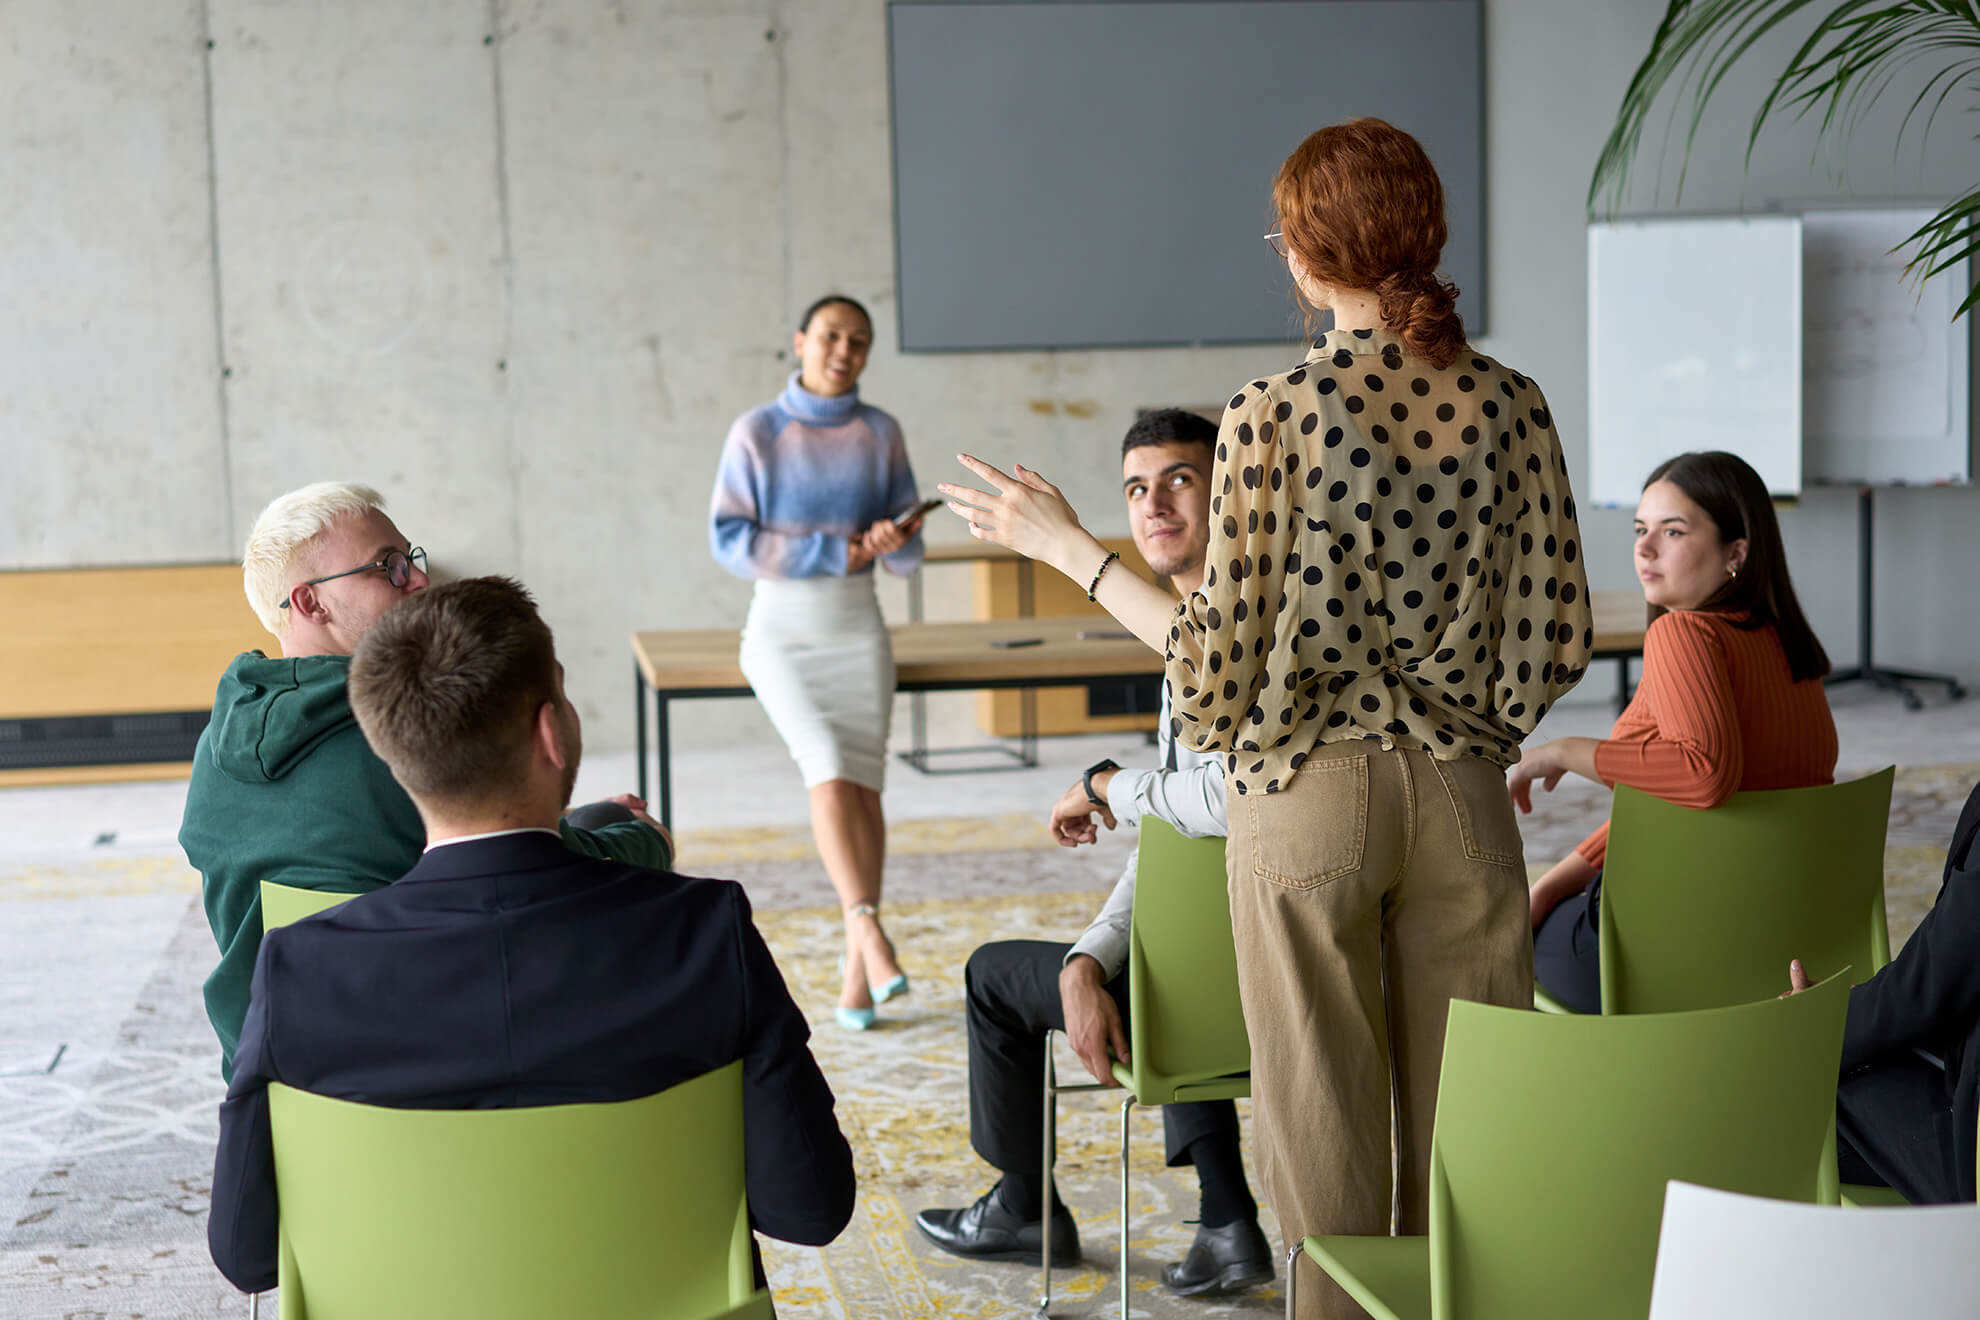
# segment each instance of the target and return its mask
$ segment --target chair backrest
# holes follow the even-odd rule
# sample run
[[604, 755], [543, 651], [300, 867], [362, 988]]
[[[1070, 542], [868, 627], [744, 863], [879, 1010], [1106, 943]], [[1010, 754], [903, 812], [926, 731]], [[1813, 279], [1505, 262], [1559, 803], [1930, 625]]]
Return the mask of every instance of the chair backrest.
[[388, 1319], [470, 1314], [481, 1320], [567, 1315], [666, 1320], [719, 1314], [751, 1298], [754, 1278], [744, 1190], [741, 1065], [739, 1061], [654, 1095], [621, 1103], [478, 1110], [389, 1109], [314, 1095], [277, 1084], [268, 1087], [280, 1214], [279, 1282], [282, 1320]]
[[264, 931], [289, 924], [347, 901], [357, 895], [295, 887], [264, 881], [259, 884], [262, 924]]
[[1186, 838], [1163, 821], [1144, 815], [1140, 825], [1129, 950], [1130, 1048], [1136, 1093], [1144, 1103], [1164, 1103], [1178, 1085], [1247, 1072], [1250, 1066], [1249, 1044], [1239, 999], [1222, 837]]
[[1797, 1320], [1859, 1320], [1878, 1315], [1916, 1317], [1920, 1320], [1965, 1320], [1980, 1314], [1980, 1205], [1858, 1209], [1789, 1203], [1674, 1182], [1668, 1187], [1649, 1320], [1745, 1320], [1757, 1316], [1789, 1316]]
[[1433, 1315], [1640, 1320], [1648, 1306], [1665, 1184], [1671, 1177], [1788, 1200], [1836, 1200], [1832, 1113], [1848, 984], [1834, 978], [1799, 995], [1720, 1009], [1674, 1014], [1562, 1016], [1455, 1001], [1451, 1004], [1434, 1130], [1429, 1180]]
[[1615, 789], [1598, 924], [1603, 1012], [1668, 1012], [1729, 1005], [1773, 996], [1785, 988], [1789, 960], [1799, 957], [1812, 979], [1824, 979], [1848, 965], [1855, 980], [1864, 981], [1890, 960], [1883, 884], [1884, 850], [1894, 770], [1889, 768], [1851, 782], [1802, 789], [1742, 792], [1710, 811], [1683, 808], [1625, 786]]

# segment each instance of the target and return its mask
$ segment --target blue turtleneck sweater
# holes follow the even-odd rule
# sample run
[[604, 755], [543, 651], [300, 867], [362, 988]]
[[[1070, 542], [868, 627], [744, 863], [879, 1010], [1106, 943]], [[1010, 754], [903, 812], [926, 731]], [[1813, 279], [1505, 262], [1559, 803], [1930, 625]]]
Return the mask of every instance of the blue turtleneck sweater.
[[[800, 578], [846, 574], [848, 544], [874, 522], [913, 508], [919, 497], [898, 424], [885, 412], [861, 403], [856, 391], [830, 398], [805, 390], [794, 372], [777, 400], [738, 417], [726, 439], [711, 503], [711, 550], [726, 570], [742, 578]], [[891, 572], [906, 576], [922, 562], [922, 543], [918, 533], [902, 549], [881, 558]]]

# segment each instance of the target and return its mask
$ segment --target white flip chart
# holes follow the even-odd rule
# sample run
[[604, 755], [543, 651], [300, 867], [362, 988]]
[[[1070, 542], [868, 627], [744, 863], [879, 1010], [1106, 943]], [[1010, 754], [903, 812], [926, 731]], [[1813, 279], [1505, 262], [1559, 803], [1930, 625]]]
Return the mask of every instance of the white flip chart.
[[1798, 216], [1625, 220], [1591, 225], [1589, 237], [1589, 471], [1587, 503], [1633, 507], [1646, 475], [1665, 459], [1685, 451], [1723, 449], [1745, 457], [1776, 495], [1798, 495], [1802, 485], [1802, 224]]
[[1928, 208], [1808, 212], [1804, 217], [1804, 464], [1808, 480], [1884, 484], [1966, 481], [1970, 478], [1969, 321], [1952, 315], [1969, 287], [1965, 261], [1923, 282], [1903, 277], [1908, 253], [1896, 249], [1933, 214]]

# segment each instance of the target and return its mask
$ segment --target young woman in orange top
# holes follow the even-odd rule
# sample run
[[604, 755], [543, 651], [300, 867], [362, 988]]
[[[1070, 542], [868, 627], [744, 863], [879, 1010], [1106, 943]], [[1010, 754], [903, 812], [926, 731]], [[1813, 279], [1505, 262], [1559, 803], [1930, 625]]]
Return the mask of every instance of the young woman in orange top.
[[[1634, 523], [1635, 565], [1651, 612], [1638, 691], [1606, 740], [1566, 737], [1527, 750], [1507, 776], [1513, 800], [1522, 812], [1530, 812], [1533, 781], [1550, 790], [1569, 771], [1608, 785], [1625, 784], [1689, 808], [1716, 808], [1737, 791], [1793, 788], [1832, 783], [1838, 743], [1822, 680], [1830, 663], [1804, 617], [1791, 585], [1776, 518], [1765, 485], [1750, 466], [1730, 452], [1683, 453], [1659, 466], [1646, 482]], [[1606, 823], [1530, 887], [1536, 981], [1575, 1012], [1600, 1012], [1597, 920], [1608, 827]]]

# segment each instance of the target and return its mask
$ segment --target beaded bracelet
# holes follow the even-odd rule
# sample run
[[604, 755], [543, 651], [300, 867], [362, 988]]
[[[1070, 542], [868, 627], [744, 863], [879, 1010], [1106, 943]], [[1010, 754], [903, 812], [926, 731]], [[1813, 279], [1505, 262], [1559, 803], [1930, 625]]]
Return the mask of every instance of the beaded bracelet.
[[1096, 602], [1096, 592], [1101, 579], [1109, 567], [1120, 558], [1119, 553], [1110, 550], [1092, 579], [1087, 592], [1087, 599], [1091, 602]]

